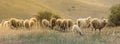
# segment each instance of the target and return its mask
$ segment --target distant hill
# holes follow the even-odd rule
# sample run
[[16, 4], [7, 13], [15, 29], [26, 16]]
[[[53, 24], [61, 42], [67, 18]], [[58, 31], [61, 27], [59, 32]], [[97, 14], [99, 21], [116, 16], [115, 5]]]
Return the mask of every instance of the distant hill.
[[37, 14], [39, 11], [50, 10], [59, 14], [65, 18], [69, 18], [76, 19], [82, 17], [87, 17], [89, 16], [101, 18], [102, 17], [107, 17], [109, 14], [109, 9], [112, 5], [120, 3], [120, 1], [118, 0], [113, 1], [115, 0], [0, 0], [0, 19], [5, 19], [13, 17], [20, 18], [24, 18], [22, 19], [27, 18], [32, 17], [32, 16]]

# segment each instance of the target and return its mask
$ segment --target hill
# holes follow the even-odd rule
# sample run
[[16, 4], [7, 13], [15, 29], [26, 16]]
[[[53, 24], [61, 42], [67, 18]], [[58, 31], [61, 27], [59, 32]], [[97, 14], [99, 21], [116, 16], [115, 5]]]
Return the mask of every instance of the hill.
[[89, 16], [101, 18], [102, 17], [107, 17], [109, 14], [109, 9], [112, 5], [117, 4], [120, 2], [119, 0], [114, 1], [112, 0], [91, 0], [93, 1], [89, 0], [0, 0], [0, 19], [5, 19], [13, 17], [19, 18], [23, 18], [23, 19], [31, 17], [34, 15], [35, 15], [40, 11], [49, 10], [55, 12], [59, 14], [65, 18], [69, 18], [76, 19], [82, 17], [87, 17]]

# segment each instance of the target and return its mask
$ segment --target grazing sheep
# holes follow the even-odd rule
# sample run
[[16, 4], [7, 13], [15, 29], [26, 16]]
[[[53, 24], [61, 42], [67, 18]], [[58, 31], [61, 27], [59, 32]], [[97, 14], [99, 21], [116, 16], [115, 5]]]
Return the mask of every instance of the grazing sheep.
[[73, 25], [73, 23], [72, 19], [67, 19], [67, 26], [69, 29], [70, 31], [70, 29]]
[[29, 19], [32, 20], [35, 22], [39, 21], [36, 19], [38, 18], [33, 18], [35, 17]]
[[59, 26], [61, 25], [62, 21], [62, 19], [57, 19], [56, 21], [56, 25]]
[[56, 22], [56, 26], [58, 30], [61, 30], [61, 25], [63, 20], [61, 19], [57, 19]]
[[66, 31], [67, 27], [67, 20], [65, 19], [63, 19], [61, 26], [62, 31]]
[[82, 28], [86, 28], [90, 27], [90, 25], [91, 17], [87, 17], [89, 18], [85, 18], [77, 19], [77, 25]]
[[6, 28], [10, 28], [10, 22], [8, 21], [4, 21], [4, 22], [2, 26]]
[[30, 20], [26, 19], [23, 24], [24, 24], [24, 26], [27, 30], [29, 27], [29, 21]]
[[80, 34], [81, 35], [83, 35], [83, 33], [79, 26], [77, 25], [73, 25], [72, 27], [72, 31], [74, 31]]
[[5, 26], [4, 25], [5, 20], [2, 20], [1, 23], [1, 27]]
[[18, 28], [19, 26], [19, 25], [18, 21], [19, 23], [18, 19], [14, 18], [12, 18], [9, 20], [11, 28], [13, 29], [14, 28]]
[[32, 29], [33, 27], [36, 28], [37, 28], [37, 24], [38, 22], [37, 18], [33, 18], [35, 17], [31, 18], [30, 17], [29, 25]]
[[107, 20], [109, 19], [104, 19], [107, 24], [106, 23], [106, 27], [114, 27], [115, 25], [115, 24], [109, 21]]
[[104, 28], [107, 23], [106, 22], [104, 19], [99, 19], [95, 18], [93, 19], [92, 19], [90, 23], [91, 23], [92, 31], [94, 29], [96, 29], [94, 30], [99, 29], [99, 30], [101, 33], [101, 29]]
[[19, 23], [19, 27], [22, 28], [24, 27], [24, 20], [19, 20], [18, 23]]
[[51, 18], [50, 20], [50, 24], [52, 29], [56, 26], [56, 18]]
[[42, 25], [44, 28], [48, 28], [50, 25], [48, 20], [47, 19], [43, 19], [42, 21]]

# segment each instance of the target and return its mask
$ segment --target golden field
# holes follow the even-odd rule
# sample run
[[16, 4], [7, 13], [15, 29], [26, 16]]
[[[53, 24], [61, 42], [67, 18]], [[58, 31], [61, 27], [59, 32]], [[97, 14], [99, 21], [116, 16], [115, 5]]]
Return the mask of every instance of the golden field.
[[[0, 21], [5, 20], [11, 18], [27, 19], [33, 17], [33, 16], [38, 14], [38, 12], [47, 10], [50, 11], [51, 11], [58, 14], [63, 18], [69, 18], [75, 20], [79, 18], [84, 18], [90, 16], [94, 18], [100, 18], [104, 17], [106, 18], [108, 17], [110, 13], [109, 9], [112, 5], [119, 4], [120, 2], [120, 0], [0, 0]], [[82, 35], [81, 37], [79, 34], [71, 32], [62, 32], [46, 29], [44, 29], [40, 27], [37, 29], [27, 30], [29, 29], [21, 29], [15, 30], [7, 28], [2, 28], [4, 27], [0, 26], [0, 44], [120, 44], [120, 29], [119, 25], [118, 27], [105, 27], [104, 30], [103, 28], [101, 33], [97, 32], [99, 31], [94, 32], [96, 31], [91, 31], [91, 28], [82, 29], [84, 33], [83, 37]]]

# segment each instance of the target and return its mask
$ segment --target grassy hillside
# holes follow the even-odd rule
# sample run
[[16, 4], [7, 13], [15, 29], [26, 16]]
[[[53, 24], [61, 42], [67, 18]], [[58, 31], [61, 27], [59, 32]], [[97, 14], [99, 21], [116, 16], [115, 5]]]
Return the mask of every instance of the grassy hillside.
[[104, 17], [102, 16], [106, 17], [109, 15], [106, 15], [110, 13], [109, 12], [108, 10], [111, 5], [116, 4], [120, 2], [119, 0], [114, 1], [112, 0], [91, 0], [93, 1], [87, 0], [56, 0], [58, 1], [54, 0], [0, 0], [0, 19], [8, 18], [12, 17], [23, 18], [27, 18], [31, 17], [31, 16], [36, 14], [40, 11], [45, 10], [51, 10], [58, 13], [58, 14], [62, 14], [60, 15], [65, 17], [63, 18], [70, 18], [75, 19], [81, 17], [86, 17], [90, 16], [95, 17]]
[[100, 34], [97, 29], [96, 33], [95, 31], [93, 32], [89, 29], [83, 29], [84, 35], [82, 36], [81, 37], [78, 33], [68, 32], [65, 33], [52, 30], [48, 30], [45, 28], [44, 30], [43, 28], [30, 30], [24, 29], [16, 30], [8, 29], [2, 28], [4, 29], [0, 28], [1, 29], [2, 29], [0, 32], [1, 33], [0, 36], [0, 43], [3, 44], [120, 44], [119, 40], [120, 42], [120, 29], [119, 31], [120, 27], [116, 27], [114, 28], [104, 28]]
[[56, 11], [61, 12], [59, 13], [63, 13], [64, 16], [68, 16], [70, 18], [75, 19], [81, 17], [86, 17], [90, 16], [95, 17], [100, 17], [98, 18], [103, 17], [107, 17], [109, 13], [109, 10], [110, 6], [116, 4], [120, 2], [119, 0], [114, 1], [112, 0], [91, 0], [93, 1], [89, 0], [56, 0], [58, 1], [54, 0], [46, 0], [42, 1], [38, 0], [36, 1], [43, 3], [49, 7], [50, 7]]
[[[0, 20], [5, 19], [11, 18], [12, 17], [24, 19], [29, 18], [34, 16], [32, 15], [36, 15], [38, 12], [46, 10], [54, 12], [59, 14], [64, 18], [69, 18], [76, 19], [82, 17], [88, 17], [88, 16], [100, 18], [103, 17], [108, 17], [109, 13], [109, 9], [112, 5], [120, 3], [120, 1], [118, 0], [113, 1], [115, 0], [0, 0]], [[46, 29], [40, 27], [40, 25], [36, 30], [35, 28], [30, 30], [26, 29], [21, 29], [21, 28], [17, 30], [12, 29], [5, 27], [1, 25], [0, 28], [0, 44], [120, 44], [120, 27], [111, 27], [113, 28], [109, 27], [103, 28], [102, 32], [100, 34], [97, 29], [96, 33], [95, 31], [91, 31], [91, 28], [82, 29], [82, 30], [84, 34], [85, 35], [81, 36], [77, 33], [73, 32], [61, 32], [48, 29], [44, 28]]]
[[32, 16], [37, 14], [39, 11], [48, 10], [49, 10], [49, 9], [43, 6], [42, 5], [42, 4], [34, 2], [35, 1], [29, 0], [0, 0], [0, 19], [2, 19], [6, 18], [4, 19], [13, 17], [20, 18], [28, 18]]

